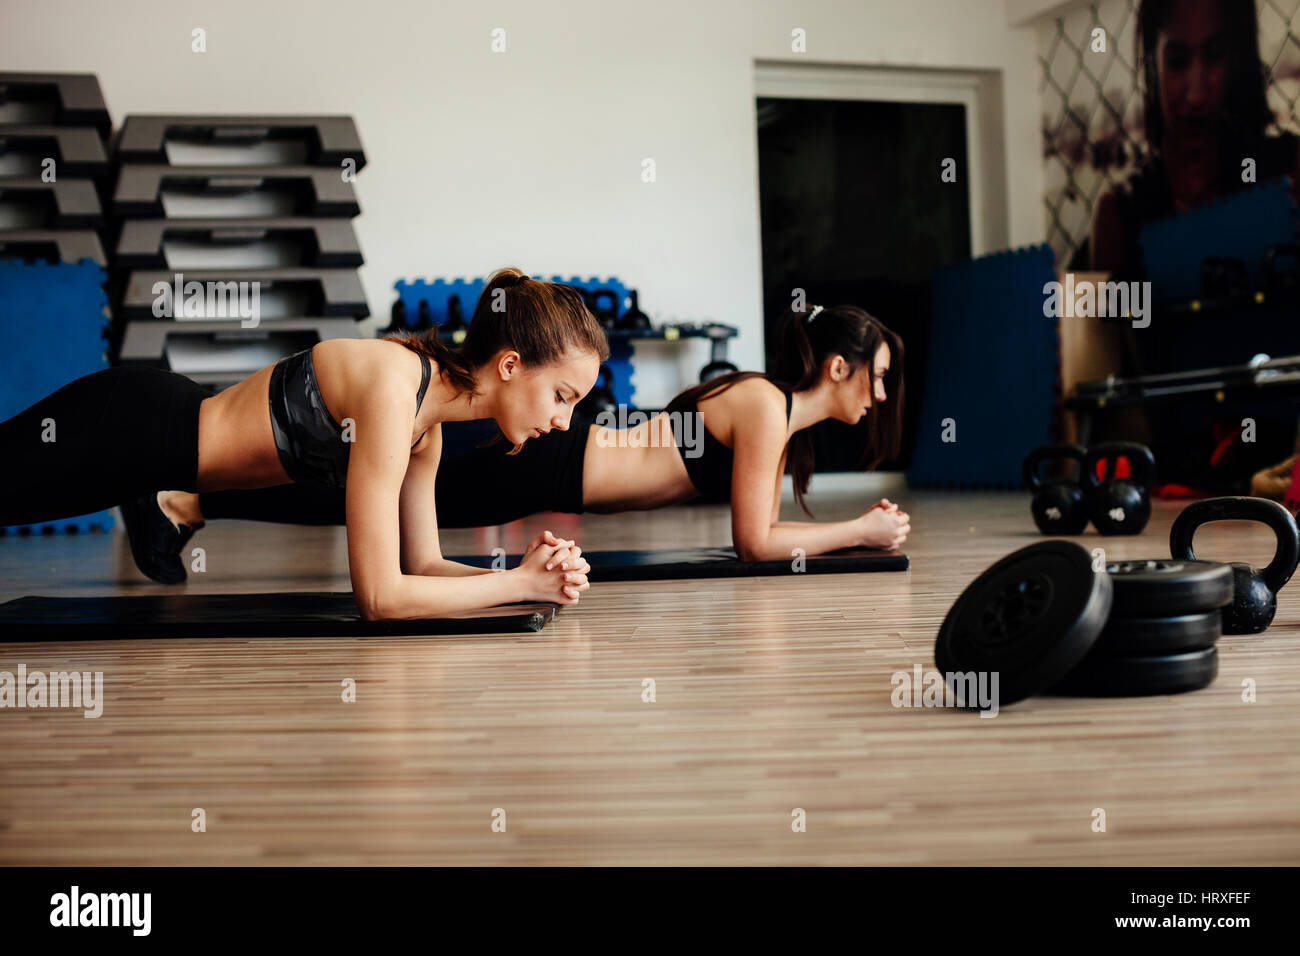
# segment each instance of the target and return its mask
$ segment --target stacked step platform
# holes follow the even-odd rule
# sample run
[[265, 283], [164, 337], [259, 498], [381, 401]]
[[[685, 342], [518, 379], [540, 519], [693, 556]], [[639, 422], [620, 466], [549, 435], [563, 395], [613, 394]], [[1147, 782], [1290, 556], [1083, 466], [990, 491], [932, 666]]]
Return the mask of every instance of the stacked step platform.
[[285, 356], [329, 338], [360, 337], [358, 322], [370, 314], [356, 268], [364, 262], [351, 220], [360, 213], [353, 184], [366, 159], [351, 117], [182, 116], [128, 115], [119, 134], [114, 155], [118, 173], [111, 210], [120, 221], [113, 254], [114, 350], [116, 362], [172, 369], [216, 391]]

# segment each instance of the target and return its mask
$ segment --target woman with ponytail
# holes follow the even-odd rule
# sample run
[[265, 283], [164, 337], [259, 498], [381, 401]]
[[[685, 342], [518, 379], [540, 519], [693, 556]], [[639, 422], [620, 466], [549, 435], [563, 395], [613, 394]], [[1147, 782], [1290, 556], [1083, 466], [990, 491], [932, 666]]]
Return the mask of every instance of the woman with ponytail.
[[450, 350], [431, 337], [327, 340], [267, 367], [212, 397], [182, 375], [150, 368], [120, 367], [85, 375], [0, 425], [0, 442], [8, 455], [0, 476], [0, 525], [37, 523], [122, 505], [135, 562], [156, 580], [173, 583], [185, 577], [177, 555], [195, 528], [173, 520], [160, 506], [160, 487], [191, 494], [282, 486], [329, 491], [347, 528], [349, 565], [354, 595], [365, 619], [426, 618], [525, 600], [577, 604], [589, 569], [576, 545], [545, 532], [532, 543], [519, 567], [499, 575], [442, 559], [435, 492], [442, 443], [440, 423], [492, 417], [516, 449], [554, 429], [567, 429], [575, 405], [593, 386], [609, 349], [602, 329], [573, 289], [504, 269], [490, 277], [461, 350]]
[[[885, 499], [854, 519], [835, 523], [779, 521], [781, 475], [790, 471], [797, 503], [808, 513], [805, 497], [814, 466], [810, 426], [831, 418], [853, 424], [868, 416], [872, 427], [861, 460], [868, 469], [897, 454], [901, 438], [903, 345], [898, 336], [862, 309], [847, 305], [790, 309], [780, 320], [778, 362], [772, 373], [736, 372], [693, 387], [678, 395], [660, 415], [622, 432], [577, 415], [571, 428], [531, 442], [517, 455], [497, 443], [447, 461], [437, 474], [438, 511], [460, 527], [501, 524], [542, 511], [606, 513], [656, 508], [695, 499], [730, 503], [733, 543], [742, 559], [787, 559], [797, 547], [809, 556], [847, 547], [898, 548], [910, 533], [909, 517]], [[160, 506], [178, 523], [233, 518], [309, 524], [338, 524], [345, 514], [343, 498], [329, 489], [300, 485], [254, 492], [159, 495]], [[180, 566], [175, 554], [165, 553], [138, 565], [155, 579], [160, 568]]]

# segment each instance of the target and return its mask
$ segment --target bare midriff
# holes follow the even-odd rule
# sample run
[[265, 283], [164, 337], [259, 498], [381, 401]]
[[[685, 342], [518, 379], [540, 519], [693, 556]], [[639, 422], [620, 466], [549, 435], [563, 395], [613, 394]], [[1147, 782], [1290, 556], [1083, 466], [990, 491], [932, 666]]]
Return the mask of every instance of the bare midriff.
[[[266, 487], [291, 482], [280, 461], [270, 417], [269, 389], [273, 364], [200, 403], [198, 485], [200, 491]], [[382, 340], [331, 339], [317, 344], [311, 353], [321, 397], [336, 423], [353, 412], [354, 402], [382, 376], [399, 375], [409, 383], [413, 407], [421, 370], [418, 356], [400, 344]], [[412, 435], [411, 444], [421, 439], [419, 435]]]
[[265, 487], [290, 481], [280, 461], [271, 425], [268, 396], [272, 366], [267, 366], [244, 380], [203, 401], [200, 407], [199, 426], [198, 491]]
[[589, 429], [583, 465], [583, 505], [586, 510], [596, 512], [652, 509], [691, 499], [697, 495], [675, 443], [670, 419], [662, 413], [639, 425], [622, 430], [593, 426]]

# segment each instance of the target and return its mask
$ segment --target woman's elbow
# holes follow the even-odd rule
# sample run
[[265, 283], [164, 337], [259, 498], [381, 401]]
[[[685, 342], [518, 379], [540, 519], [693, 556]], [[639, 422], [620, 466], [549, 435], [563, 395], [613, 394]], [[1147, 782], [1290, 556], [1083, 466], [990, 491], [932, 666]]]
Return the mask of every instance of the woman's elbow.
[[354, 590], [354, 596], [363, 621], [376, 621], [396, 618], [401, 616], [398, 609], [394, 588], [365, 587]]
[[738, 557], [741, 561], [749, 562], [775, 559], [771, 553], [770, 549], [765, 542], [746, 539], [737, 539], [733, 544]]

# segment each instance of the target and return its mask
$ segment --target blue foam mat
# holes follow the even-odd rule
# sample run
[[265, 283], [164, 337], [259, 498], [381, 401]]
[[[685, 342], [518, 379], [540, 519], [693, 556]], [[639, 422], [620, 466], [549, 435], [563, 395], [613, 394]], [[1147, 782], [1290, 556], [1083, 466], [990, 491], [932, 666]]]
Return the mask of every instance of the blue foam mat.
[[[108, 367], [105, 338], [107, 297], [104, 290], [105, 270], [87, 258], [77, 263], [54, 263], [43, 261], [0, 260], [0, 420], [6, 420], [77, 377]], [[115, 525], [111, 509], [95, 513], [36, 524], [0, 528], [0, 533], [107, 530]]]
[[1272, 245], [1296, 242], [1296, 223], [1289, 180], [1283, 177], [1165, 219], [1145, 224], [1139, 238], [1146, 278], [1152, 283], [1152, 293], [1158, 299], [1196, 298], [1202, 294], [1201, 267], [1205, 258], [1239, 259], [1246, 265], [1253, 290], [1264, 287], [1263, 262], [1265, 254]]
[[[1022, 483], [1021, 462], [1028, 448], [1051, 441], [1058, 380], [1059, 344], [1056, 320], [1044, 316], [1045, 284], [1056, 280], [1052, 248], [1040, 245], [986, 256], [937, 271], [933, 278], [930, 329], [930, 354], [922, 396], [917, 440], [907, 477], [911, 486], [1020, 489]], [[956, 441], [943, 441], [947, 419], [951, 419]]]

